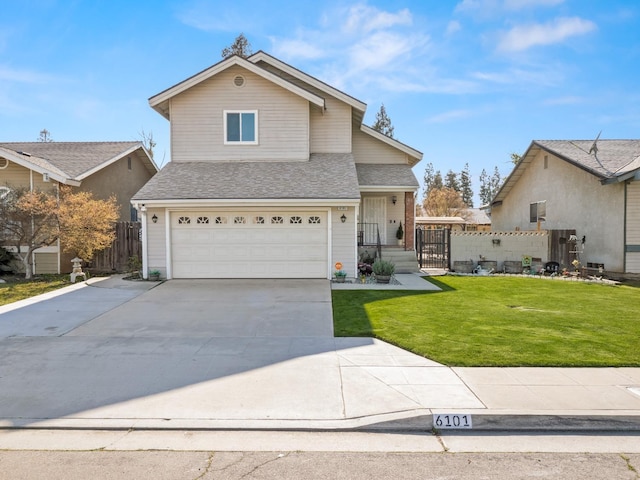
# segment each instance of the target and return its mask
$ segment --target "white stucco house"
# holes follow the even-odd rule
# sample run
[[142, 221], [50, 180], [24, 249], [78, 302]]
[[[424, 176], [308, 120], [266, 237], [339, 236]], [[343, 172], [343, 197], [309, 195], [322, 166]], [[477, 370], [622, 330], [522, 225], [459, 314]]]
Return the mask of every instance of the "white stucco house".
[[640, 273], [640, 140], [585, 140], [579, 141], [557, 140], [533, 141], [491, 203], [492, 230], [498, 231], [547, 229], [575, 229], [579, 242], [580, 260], [583, 265], [603, 265], [606, 271], [625, 273]]
[[261, 51], [245, 59], [234, 55], [150, 98], [150, 106], [170, 121], [171, 161], [134, 196], [131, 203], [143, 214], [143, 273], [157, 269], [167, 278], [332, 278], [335, 263], [340, 262], [350, 277], [357, 273], [358, 243], [371, 244], [380, 236], [381, 245], [397, 245], [396, 230], [401, 221], [405, 230], [404, 249], [413, 253], [414, 197], [419, 185], [411, 169], [423, 157], [420, 152], [362, 124], [366, 104]]

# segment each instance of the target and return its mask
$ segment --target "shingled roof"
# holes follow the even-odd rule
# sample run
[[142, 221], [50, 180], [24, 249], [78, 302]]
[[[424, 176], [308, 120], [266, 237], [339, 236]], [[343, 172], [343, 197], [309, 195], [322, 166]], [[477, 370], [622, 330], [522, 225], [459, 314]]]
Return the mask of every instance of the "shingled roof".
[[599, 178], [602, 184], [621, 182], [640, 175], [640, 140], [616, 140], [601, 139], [597, 140], [534, 140], [504, 183], [492, 201], [492, 205], [502, 201], [541, 150], [545, 151]]
[[269, 199], [325, 199], [358, 200], [360, 196], [356, 171], [353, 156], [347, 153], [337, 154], [312, 154], [308, 161], [296, 161], [208, 162], [170, 162], [137, 193], [132, 200], [138, 202], [182, 200]]
[[409, 165], [403, 164], [366, 164], [358, 163], [356, 167], [359, 185], [363, 189], [379, 187], [419, 188], [419, 184]]
[[[135, 141], [128, 142], [0, 142], [0, 147], [13, 152], [26, 162], [31, 163], [68, 179], [81, 180], [96, 170], [113, 162], [139, 149], [144, 150], [143, 143]], [[146, 154], [147, 158], [146, 167], [156, 172], [157, 168]]]

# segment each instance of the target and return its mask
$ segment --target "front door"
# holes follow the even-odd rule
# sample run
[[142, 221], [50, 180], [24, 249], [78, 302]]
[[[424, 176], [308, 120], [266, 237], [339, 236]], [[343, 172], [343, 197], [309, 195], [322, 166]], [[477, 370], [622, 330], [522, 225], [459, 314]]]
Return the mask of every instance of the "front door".
[[[377, 233], [379, 230], [381, 244], [386, 244], [386, 197], [365, 197], [363, 200], [363, 223], [367, 224], [364, 230], [364, 242], [368, 245], [372, 245], [377, 243]], [[377, 230], [375, 227], [377, 224]]]

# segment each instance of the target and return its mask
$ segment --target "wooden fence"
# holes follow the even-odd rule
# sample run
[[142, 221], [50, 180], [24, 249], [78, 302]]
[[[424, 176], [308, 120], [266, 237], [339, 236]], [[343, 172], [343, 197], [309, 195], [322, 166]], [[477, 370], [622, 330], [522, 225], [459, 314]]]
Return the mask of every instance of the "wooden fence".
[[128, 262], [130, 257], [137, 256], [140, 260], [142, 256], [141, 227], [141, 222], [117, 222], [115, 230], [116, 238], [110, 247], [96, 254], [90, 263], [90, 268], [95, 271], [106, 272], [126, 272]]

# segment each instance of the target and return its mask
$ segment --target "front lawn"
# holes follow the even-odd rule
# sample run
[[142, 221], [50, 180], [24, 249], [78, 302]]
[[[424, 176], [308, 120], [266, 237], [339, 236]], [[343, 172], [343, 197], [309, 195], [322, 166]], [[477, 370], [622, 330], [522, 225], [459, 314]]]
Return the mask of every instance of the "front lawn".
[[0, 283], [0, 305], [5, 305], [20, 300], [61, 288], [70, 284], [69, 275], [52, 275], [40, 276], [28, 281], [23, 278], [11, 277], [2, 277], [7, 283]]
[[613, 286], [533, 278], [444, 276], [429, 279], [444, 290], [440, 292], [390, 291], [378, 290], [333, 290], [334, 327], [336, 336], [369, 336], [378, 338], [446, 365], [457, 366], [640, 366], [640, 289], [629, 286]]

